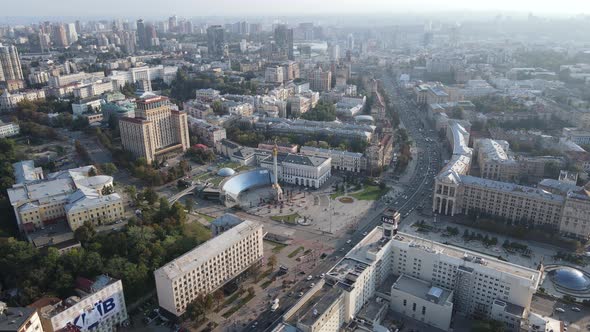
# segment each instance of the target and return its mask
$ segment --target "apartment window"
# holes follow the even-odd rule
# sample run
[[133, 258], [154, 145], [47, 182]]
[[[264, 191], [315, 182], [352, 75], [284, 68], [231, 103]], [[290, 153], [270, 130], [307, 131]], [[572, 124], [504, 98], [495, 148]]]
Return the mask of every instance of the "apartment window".
[[416, 303], [413, 303], [413, 305], [412, 310], [415, 311], [416, 311], [416, 307], [417, 307]]

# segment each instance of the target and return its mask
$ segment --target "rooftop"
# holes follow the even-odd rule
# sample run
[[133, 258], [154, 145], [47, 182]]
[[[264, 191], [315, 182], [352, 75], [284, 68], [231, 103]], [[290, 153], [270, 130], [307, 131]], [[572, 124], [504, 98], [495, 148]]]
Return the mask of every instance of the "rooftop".
[[564, 202], [564, 197], [560, 195], [554, 194], [539, 188], [536, 188], [519, 185], [513, 183], [497, 181], [488, 179], [465, 175], [460, 175], [460, 182], [466, 185], [470, 185], [492, 189], [504, 192], [509, 192], [516, 195], [532, 197], [555, 202]]
[[406, 244], [410, 247], [416, 249], [423, 250], [428, 253], [433, 254], [446, 256], [454, 259], [463, 266], [479, 269], [491, 269], [525, 279], [534, 283], [535, 285], [539, 283], [541, 275], [539, 271], [522, 266], [499, 260], [497, 258], [450, 245], [447, 245], [418, 237], [405, 233], [399, 232], [392, 241]]
[[8, 307], [6, 308], [0, 308], [0, 331], [4, 331], [9, 332], [14, 331], [14, 332], [27, 330], [24, 326], [23, 326], [36, 311], [34, 308], [22, 307]]
[[298, 322], [304, 325], [309, 326], [313, 325], [334, 303], [342, 294], [342, 289], [336, 287], [324, 286], [309, 299], [302, 307], [296, 315], [300, 317]]
[[401, 275], [393, 285], [393, 288], [412, 295], [412, 296], [431, 302], [441, 305], [444, 305], [452, 294], [452, 290], [445, 289], [440, 287], [436, 287], [425, 281], [405, 275]]
[[227, 249], [239, 241], [246, 236], [258, 230], [262, 225], [256, 222], [248, 220], [244, 220], [243, 222], [230, 229], [216, 237], [209, 240], [199, 246], [170, 262], [155, 271], [154, 274], [163, 276], [168, 279], [173, 280], [191, 271], [205, 263], [223, 251]]

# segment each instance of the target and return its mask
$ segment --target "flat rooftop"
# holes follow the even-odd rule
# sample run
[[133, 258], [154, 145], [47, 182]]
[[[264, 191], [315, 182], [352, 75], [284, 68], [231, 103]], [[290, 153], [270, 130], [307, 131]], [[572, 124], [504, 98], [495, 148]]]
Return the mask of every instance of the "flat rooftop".
[[325, 313], [343, 293], [342, 289], [338, 287], [331, 287], [325, 285], [312, 296], [298, 311], [293, 317], [299, 317], [298, 322], [304, 325], [309, 326], [313, 325], [319, 317]]
[[441, 305], [443, 305], [451, 295], [452, 291], [439, 287], [434, 287], [431, 283], [405, 275], [401, 275], [394, 284], [393, 288], [412, 295], [412, 296]]
[[420, 249], [432, 254], [444, 255], [461, 261], [463, 265], [473, 267], [483, 267], [495, 270], [504, 273], [509, 274], [532, 281], [535, 285], [540, 282], [541, 272], [533, 269], [499, 260], [497, 258], [450, 245], [447, 245], [418, 237], [405, 233], [399, 232], [393, 239], [394, 243], [399, 242], [404, 243], [415, 249]]
[[161, 275], [172, 280], [185, 274], [204, 264], [223, 251], [229, 248], [246, 236], [256, 231], [263, 226], [255, 221], [245, 220], [243, 222], [207, 241], [201, 245], [170, 262], [158, 269], [153, 273]]

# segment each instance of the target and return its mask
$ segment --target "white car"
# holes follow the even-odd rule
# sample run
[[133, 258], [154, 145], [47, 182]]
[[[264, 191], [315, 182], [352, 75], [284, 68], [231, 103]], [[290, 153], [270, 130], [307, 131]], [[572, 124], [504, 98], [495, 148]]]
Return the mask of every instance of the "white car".
[[312, 280], [314, 278], [312, 277], [314, 276], [310, 275], [305, 279], [308, 281]]
[[346, 241], [346, 244], [349, 244], [353, 241], [349, 239], [349, 240]]
[[556, 312], [565, 313], [565, 309], [558, 307], [556, 308], [555, 309]]
[[571, 310], [575, 312], [579, 312], [582, 310], [580, 308], [576, 307], [572, 307]]

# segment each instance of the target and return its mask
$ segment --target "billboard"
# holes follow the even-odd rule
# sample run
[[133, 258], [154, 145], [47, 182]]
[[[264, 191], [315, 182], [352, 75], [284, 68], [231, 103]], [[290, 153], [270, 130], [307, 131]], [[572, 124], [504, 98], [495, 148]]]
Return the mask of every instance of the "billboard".
[[[64, 327], [66, 331], [91, 331], [97, 328], [101, 322], [118, 313], [125, 304], [120, 303], [118, 296], [112, 295], [107, 298], [96, 302], [85, 305], [81, 302], [74, 306], [71, 310], [78, 311], [78, 314], [70, 321]], [[78, 309], [77, 306], [83, 306]]]

